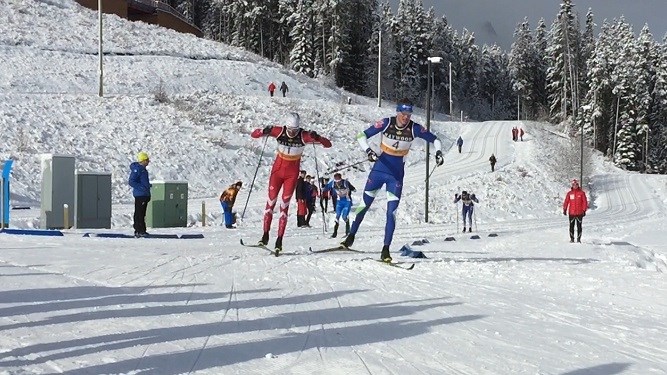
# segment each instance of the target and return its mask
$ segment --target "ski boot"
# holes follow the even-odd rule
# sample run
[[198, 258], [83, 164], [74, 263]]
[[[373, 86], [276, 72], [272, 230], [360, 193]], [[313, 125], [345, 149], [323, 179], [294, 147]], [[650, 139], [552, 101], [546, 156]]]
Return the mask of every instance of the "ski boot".
[[467, 228], [465, 227], [463, 227], [463, 233], [465, 233]]
[[381, 261], [388, 263], [391, 263], [392, 259], [390, 255], [389, 246], [390, 245], [384, 245], [382, 249], [381, 256]]
[[262, 237], [261, 239], [258, 243], [258, 245], [262, 246], [266, 246], [268, 243], [269, 238], [269, 234], [268, 232], [264, 232]]
[[469, 228], [469, 233], [473, 232], [472, 231], [472, 228]]
[[337, 221], [334, 226], [333, 233], [331, 237], [332, 238], [338, 237], [337, 236], [337, 232], [339, 225], [339, 224]]
[[282, 251], [282, 237], [277, 237], [275, 244], [275, 248], [274, 253], [275, 251], [275, 256], [278, 257], [280, 252]]
[[343, 241], [339, 244], [345, 248], [347, 248], [351, 247], [354, 242], [355, 236], [352, 234], [351, 234], [347, 236], [344, 241]]

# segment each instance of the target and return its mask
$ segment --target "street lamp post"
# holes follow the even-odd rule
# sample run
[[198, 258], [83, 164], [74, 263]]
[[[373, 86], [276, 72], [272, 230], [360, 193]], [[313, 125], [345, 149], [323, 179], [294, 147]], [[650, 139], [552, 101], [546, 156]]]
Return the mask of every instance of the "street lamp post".
[[[431, 104], [431, 84], [432, 68], [432, 64], [437, 64], [442, 61], [442, 57], [428, 57], [427, 91], [426, 125], [426, 129], [430, 132]], [[426, 166], [425, 193], [425, 222], [428, 223], [429, 205], [429, 185], [430, 149], [430, 143], [426, 142]]]

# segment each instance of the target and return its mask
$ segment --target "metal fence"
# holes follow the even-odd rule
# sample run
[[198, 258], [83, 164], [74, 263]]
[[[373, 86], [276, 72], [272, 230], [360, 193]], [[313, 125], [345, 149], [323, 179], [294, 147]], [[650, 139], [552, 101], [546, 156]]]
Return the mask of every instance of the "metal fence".
[[190, 21], [180, 12], [171, 6], [163, 0], [127, 0], [128, 5], [147, 12], [153, 12], [159, 10], [168, 13], [186, 23], [196, 29], [200, 32], [203, 32], [199, 28]]

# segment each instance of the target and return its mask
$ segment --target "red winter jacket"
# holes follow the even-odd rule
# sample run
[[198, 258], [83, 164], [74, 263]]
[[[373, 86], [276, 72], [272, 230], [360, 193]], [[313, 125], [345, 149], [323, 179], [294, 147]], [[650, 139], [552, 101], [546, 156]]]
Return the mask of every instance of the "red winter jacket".
[[569, 216], [575, 216], [584, 215], [588, 208], [587, 198], [585, 192], [580, 188], [572, 188], [566, 195], [563, 205], [563, 210], [565, 213], [569, 205]]

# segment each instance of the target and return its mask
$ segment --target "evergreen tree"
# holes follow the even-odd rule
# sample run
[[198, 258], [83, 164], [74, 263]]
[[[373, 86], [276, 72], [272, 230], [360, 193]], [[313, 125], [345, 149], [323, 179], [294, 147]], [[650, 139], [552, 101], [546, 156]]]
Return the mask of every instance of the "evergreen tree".
[[655, 83], [652, 94], [653, 100], [649, 138], [649, 149], [648, 153], [649, 161], [649, 165], [654, 172], [663, 174], [667, 173], [667, 34], [656, 52], [656, 72]]
[[577, 64], [579, 32], [571, 0], [562, 0], [560, 11], [550, 30], [549, 41], [547, 49], [547, 60], [549, 64], [547, 71], [547, 87], [551, 117], [554, 122], [563, 122], [572, 114], [577, 102]]
[[548, 98], [547, 83], [546, 79], [547, 75], [548, 63], [546, 55], [548, 33], [546, 23], [542, 17], [538, 22], [535, 32], [534, 42], [535, 44], [533, 49], [535, 54], [535, 81], [533, 85], [535, 89], [533, 107], [537, 117], [540, 119], [548, 119]]
[[313, 33], [313, 23], [312, 0], [299, 0], [295, 15], [295, 24], [290, 33], [293, 42], [293, 46], [290, 52], [290, 64], [293, 70], [304, 74], [310, 77], [314, 77], [314, 65], [313, 46], [314, 42]]
[[528, 22], [526, 17], [522, 23], [518, 24], [514, 36], [515, 40], [511, 49], [509, 61], [510, 72], [512, 80], [512, 86], [515, 96], [519, 96], [522, 103], [530, 110], [527, 111], [531, 118], [535, 105], [536, 93], [539, 89], [535, 86], [537, 82], [537, 69], [536, 64], [537, 60], [537, 56], [534, 49], [535, 45]]

